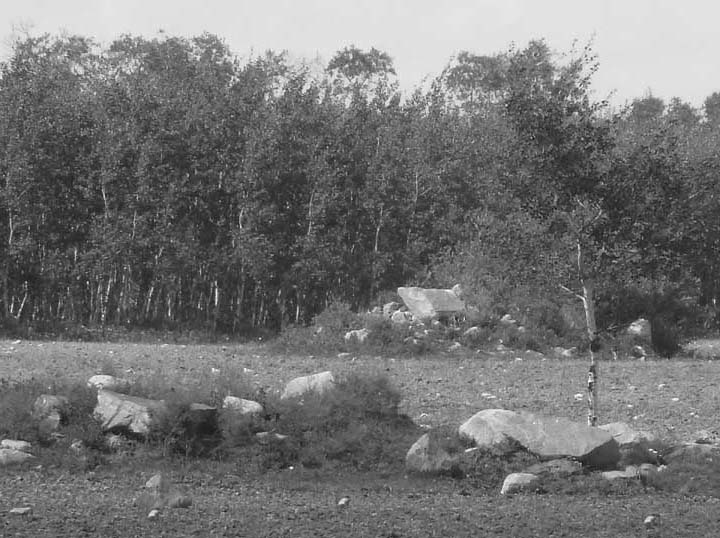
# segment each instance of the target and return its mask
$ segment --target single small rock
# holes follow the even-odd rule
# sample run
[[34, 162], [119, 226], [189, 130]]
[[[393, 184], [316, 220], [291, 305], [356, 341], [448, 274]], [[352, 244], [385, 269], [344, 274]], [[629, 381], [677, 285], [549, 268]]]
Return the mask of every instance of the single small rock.
[[82, 455], [85, 453], [86, 449], [85, 443], [82, 440], [74, 439], [69, 448], [70, 452], [74, 453], [76, 455]]
[[315, 392], [321, 394], [330, 390], [334, 385], [334, 375], [329, 371], [296, 378], [290, 381], [286, 386], [281, 396], [281, 399], [300, 397], [309, 392]]
[[268, 443], [271, 441], [282, 441], [286, 440], [289, 436], [274, 432], [270, 432], [264, 431], [266, 432], [259, 432], [255, 434], [256, 439], [262, 443]]
[[223, 409], [227, 409], [238, 412], [242, 415], [254, 415], [261, 414], [264, 410], [262, 405], [255, 401], [229, 395], [224, 398], [222, 405]]
[[192, 498], [188, 496], [179, 494], [180, 493], [174, 493], [169, 496], [167, 500], [167, 506], [170, 508], [189, 508], [192, 504]]
[[12, 515], [18, 515], [23, 516], [28, 515], [32, 513], [32, 508], [30, 507], [16, 507], [11, 509], [9, 512]]
[[567, 459], [556, 459], [548, 461], [536, 463], [527, 468], [523, 472], [540, 476], [541, 475], [548, 475], [561, 477], [565, 477], [582, 473], [583, 471], [581, 462]]
[[350, 498], [346, 496], [340, 499], [337, 504], [338, 504], [339, 507], [343, 508], [347, 507], [350, 503]]
[[99, 374], [100, 375], [95, 375], [89, 378], [86, 386], [97, 389], [103, 389], [121, 393], [127, 391], [130, 387], [130, 381], [116, 377], [111, 375]]
[[153, 519], [157, 519], [160, 513], [161, 512], [157, 509], [153, 509], [148, 513], [147, 518], [152, 520]]
[[652, 336], [651, 325], [648, 319], [640, 318], [630, 324], [627, 330], [627, 334], [631, 335], [650, 341]]
[[532, 484], [538, 480], [538, 476], [530, 473], [512, 473], [505, 478], [501, 490], [501, 495], [509, 495], [523, 491], [527, 491], [532, 488]]
[[0, 448], [5, 448], [25, 452], [29, 452], [32, 447], [31, 443], [21, 440], [17, 440], [3, 439], [0, 443]]
[[166, 477], [161, 473], [157, 473], [145, 482], [145, 488], [158, 491], [168, 491], [170, 484]]
[[[720, 444], [720, 435], [717, 431], [711, 430], [699, 430], [693, 434], [692, 439], [694, 443], [703, 444]], [[2, 446], [1, 442], [0, 446]]]
[[411, 313], [407, 311], [398, 310], [398, 311], [393, 312], [390, 318], [393, 323], [400, 324], [410, 323], [414, 319]]
[[658, 527], [660, 523], [660, 519], [658, 515], [650, 515], [645, 518], [644, 523], [646, 529], [653, 529]]
[[482, 335], [482, 331], [481, 327], [473, 326], [464, 331], [463, 336], [463, 337], [472, 339], [480, 337]]
[[449, 346], [448, 351], [449, 352], [455, 352], [461, 350], [463, 347], [461, 343], [459, 342], [455, 342]]
[[612, 481], [620, 479], [632, 479], [637, 478], [637, 471], [617, 470], [613, 470], [611, 471], [605, 471], [601, 473], [602, 477], [609, 481]]
[[647, 354], [645, 350], [642, 346], [636, 345], [632, 347], [631, 354], [634, 358], [645, 358]]
[[393, 301], [385, 304], [382, 308], [382, 314], [386, 317], [390, 318], [393, 314], [401, 308], [401, 304]]

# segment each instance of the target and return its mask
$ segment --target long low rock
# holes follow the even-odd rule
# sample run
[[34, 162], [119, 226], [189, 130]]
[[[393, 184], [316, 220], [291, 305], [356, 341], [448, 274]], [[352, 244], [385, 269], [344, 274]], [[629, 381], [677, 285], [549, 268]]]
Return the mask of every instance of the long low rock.
[[292, 380], [287, 384], [281, 396], [281, 399], [298, 398], [308, 393], [315, 392], [313, 393], [321, 394], [331, 389], [334, 385], [334, 376], [329, 370], [312, 375], [299, 377]]
[[26, 462], [35, 458], [36, 457], [23, 451], [13, 449], [9, 448], [0, 448], [0, 466], [5, 466], [25, 463]]
[[545, 460], [567, 457], [576, 459], [585, 465], [596, 468], [613, 468], [621, 458], [618, 445], [611, 433], [563, 418], [539, 416], [524, 412], [515, 412], [502, 409], [482, 410], [459, 427], [460, 435], [473, 440], [477, 446], [489, 448], [506, 445], [508, 439], [515, 441], [527, 450]]

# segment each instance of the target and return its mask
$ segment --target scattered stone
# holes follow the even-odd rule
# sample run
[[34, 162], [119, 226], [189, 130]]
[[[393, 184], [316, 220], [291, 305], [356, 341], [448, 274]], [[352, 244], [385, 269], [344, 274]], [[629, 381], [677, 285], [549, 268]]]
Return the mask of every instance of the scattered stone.
[[33, 405], [32, 415], [38, 422], [39, 431], [44, 435], [49, 435], [58, 430], [60, 425], [66, 418], [69, 405], [68, 399], [62, 396], [43, 394], [36, 399]]
[[344, 336], [345, 342], [350, 342], [354, 341], [360, 344], [366, 343], [365, 342], [370, 333], [369, 329], [365, 328], [360, 329], [348, 331]]
[[131, 396], [101, 389], [98, 392], [97, 403], [94, 413], [100, 422], [104, 432], [110, 431], [114, 432], [125, 431], [144, 436], [148, 434], [153, 418], [167, 412], [167, 407], [164, 401]]
[[262, 405], [256, 401], [250, 400], [228, 395], [224, 399], [222, 405], [223, 409], [228, 409], [237, 412], [242, 415], [254, 415], [261, 414], [264, 410]]
[[464, 331], [463, 336], [463, 337], [472, 339], [477, 338], [478, 338], [482, 335], [482, 331], [481, 327], [473, 326]]
[[26, 462], [34, 459], [36, 457], [26, 452], [9, 448], [0, 448], [0, 467], [25, 463]]
[[382, 314], [386, 317], [390, 318], [393, 314], [401, 308], [401, 304], [393, 301], [385, 304], [382, 308]]
[[505, 478], [501, 490], [501, 495], [509, 495], [523, 491], [527, 491], [532, 489], [532, 484], [538, 480], [538, 476], [530, 473], [512, 473]]
[[88, 387], [108, 390], [116, 392], [126, 392], [131, 386], [130, 381], [110, 375], [100, 374], [99, 375], [95, 375], [89, 378], [87, 382]]
[[640, 318], [630, 324], [627, 330], [627, 334], [634, 336], [650, 342], [652, 338], [651, 324], [648, 320], [643, 318]]
[[0, 448], [10, 449], [25, 452], [29, 452], [32, 447], [31, 443], [21, 440], [17, 440], [3, 439], [0, 443]]
[[259, 432], [255, 434], [256, 439], [260, 442], [264, 444], [268, 443], [271, 441], [281, 441], [286, 440], [289, 436], [274, 432], [270, 432], [264, 431], [266, 432]]
[[149, 520], [150, 519], [157, 519], [160, 513], [161, 512], [157, 509], [151, 509], [147, 516]]
[[565, 418], [545, 417], [524, 412], [515, 412], [502, 409], [487, 409], [477, 413], [458, 428], [461, 435], [473, 440], [478, 447], [498, 448], [509, 447], [508, 439], [515, 441], [528, 451], [546, 460], [568, 457], [579, 460], [584, 465], [597, 468], [613, 468], [620, 459], [620, 452], [617, 443], [609, 432], [571, 421]]
[[464, 302], [450, 289], [427, 289], [416, 287], [399, 287], [398, 294], [415, 318], [422, 320], [441, 319], [446, 319], [464, 314], [465, 308]]
[[337, 504], [339, 507], [344, 508], [350, 505], [350, 498], [346, 496], [340, 499]]
[[23, 516], [29, 515], [33, 512], [31, 507], [15, 507], [17, 508], [13, 508], [8, 512], [12, 515], [16, 515]]
[[390, 318], [393, 323], [400, 324], [404, 324], [409, 323], [413, 321], [413, 317], [411, 313], [407, 311], [402, 311], [398, 310], [393, 313]]
[[295, 398], [300, 397], [309, 392], [314, 392], [320, 394], [324, 393], [330, 390], [334, 387], [334, 379], [333, 374], [328, 370], [323, 372], [307, 376], [298, 377], [290, 381], [286, 386], [281, 396], [281, 399]]
[[524, 473], [528, 473], [540, 476], [541, 475], [548, 475], [561, 477], [565, 477], [579, 474], [583, 472], [582, 465], [580, 462], [563, 458], [537, 463], [532, 465], [523, 471]]

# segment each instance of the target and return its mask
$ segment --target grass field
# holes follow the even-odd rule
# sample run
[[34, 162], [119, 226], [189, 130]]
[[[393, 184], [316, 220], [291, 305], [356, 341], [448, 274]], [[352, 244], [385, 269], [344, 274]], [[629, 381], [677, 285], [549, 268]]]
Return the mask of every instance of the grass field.
[[[0, 536], [384, 536], [585, 536], [720, 536], [720, 503], [714, 495], [692, 496], [681, 492], [645, 490], [637, 485], [548, 494], [501, 497], [497, 491], [475, 487], [462, 479], [406, 477], [401, 460], [396, 467], [363, 474], [339, 467], [312, 469], [293, 468], [260, 473], [243, 465], [243, 461], [169, 460], [149, 456], [102, 466], [91, 472], [56, 467], [4, 469], [0, 478]], [[442, 355], [396, 358], [362, 357], [318, 357], [278, 355], [259, 345], [215, 345], [117, 344], [0, 341], [0, 378], [13, 380], [62, 377], [83, 381], [93, 374], [110, 369], [135, 381], [159, 375], [181, 387], [213, 375], [244, 375], [248, 382], [277, 392], [293, 377], [329, 369], [338, 375], [353, 371], [379, 371], [387, 375], [402, 392], [401, 410], [418, 424], [427, 426], [458, 425], [480, 409], [500, 407], [585, 420], [585, 402], [574, 397], [585, 389], [586, 360], [542, 359], [521, 354], [489, 355]], [[715, 380], [720, 378], [720, 361], [660, 360], [603, 362], [600, 366], [600, 423], [622, 420], [672, 441], [686, 440], [698, 429], [717, 429], [720, 399]], [[145, 511], [134, 502], [148, 477], [162, 469], [195, 500], [190, 508], [164, 511], [157, 520], [147, 520]], [[648, 514], [660, 514], [661, 526], [648, 532], [642, 523]], [[8, 515], [13, 506], [33, 506], [30, 517]], [[351, 497], [349, 506], [341, 510], [336, 503], [343, 496]]]

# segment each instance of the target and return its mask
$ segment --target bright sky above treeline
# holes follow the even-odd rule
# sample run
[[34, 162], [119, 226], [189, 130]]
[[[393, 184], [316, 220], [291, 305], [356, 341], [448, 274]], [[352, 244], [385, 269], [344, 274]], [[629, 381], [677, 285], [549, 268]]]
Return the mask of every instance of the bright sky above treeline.
[[335, 52], [351, 44], [363, 49], [378, 48], [392, 56], [402, 90], [410, 90], [427, 77], [437, 76], [453, 55], [464, 50], [477, 54], [491, 54], [506, 51], [513, 43], [522, 48], [532, 38], [544, 38], [550, 47], [560, 53], [570, 52], [575, 41], [579, 48], [591, 41], [601, 67], [593, 79], [594, 99], [609, 98], [616, 108], [635, 98], [651, 94], [667, 101], [676, 96], [699, 108], [707, 96], [720, 89], [720, 64], [715, 56], [720, 49], [720, 4], [711, 0], [431, 0], [183, 0], [0, 0], [0, 58], [7, 59], [11, 52], [10, 43], [15, 35], [65, 32], [90, 37], [106, 44], [123, 34], [156, 37], [161, 30], [167, 35], [191, 37], [207, 31], [222, 38], [239, 58], [260, 54], [266, 50], [289, 51], [291, 58], [328, 61]]

